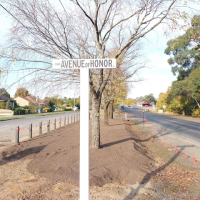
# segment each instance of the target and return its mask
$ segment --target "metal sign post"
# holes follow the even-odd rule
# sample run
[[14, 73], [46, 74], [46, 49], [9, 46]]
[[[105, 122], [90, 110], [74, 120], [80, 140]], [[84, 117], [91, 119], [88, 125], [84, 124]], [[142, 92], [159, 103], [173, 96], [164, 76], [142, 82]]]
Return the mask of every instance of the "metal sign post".
[[165, 110], [166, 106], [164, 105], [163, 104], [164, 111], [165, 113]]
[[143, 128], [144, 126], [144, 110], [143, 112]]
[[98, 69], [103, 68], [107, 69], [112, 68], [116, 68], [116, 59], [76, 59], [60, 60], [54, 59], [52, 63], [53, 70], [54, 69], [64, 69], [62, 70], [69, 69], [67, 70], [80, 69], [81, 67], [80, 78], [80, 103], [81, 107], [80, 112], [80, 191], [79, 195], [80, 199], [81, 200], [89, 200], [89, 69], [92, 68]]

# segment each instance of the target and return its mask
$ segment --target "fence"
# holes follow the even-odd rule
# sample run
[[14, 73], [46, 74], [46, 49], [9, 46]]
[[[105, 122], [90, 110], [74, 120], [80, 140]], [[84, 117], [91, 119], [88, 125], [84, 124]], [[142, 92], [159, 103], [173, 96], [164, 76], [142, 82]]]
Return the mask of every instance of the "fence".
[[[56, 120], [56, 117], [53, 121], [47, 120], [46, 124], [45, 122], [44, 124], [41, 120], [37, 126], [36, 124], [34, 128], [37, 128], [38, 130], [38, 135], [40, 135], [44, 132], [42, 130], [46, 127], [47, 132], [50, 132], [52, 127], [52, 130], [54, 130], [58, 128], [62, 127], [62, 123], [63, 121], [63, 126], [65, 126], [72, 123], [75, 122], [80, 121], [80, 114], [72, 114], [74, 115], [70, 115], [63, 117], [65, 118], [60, 117], [59, 120]], [[20, 144], [20, 131], [23, 130], [27, 130], [27, 135], [29, 140], [30, 139], [33, 137], [33, 125], [32, 123], [27, 127], [23, 127], [17, 126], [15, 130], [15, 144]], [[70, 123], [69, 122], [70, 120]]]

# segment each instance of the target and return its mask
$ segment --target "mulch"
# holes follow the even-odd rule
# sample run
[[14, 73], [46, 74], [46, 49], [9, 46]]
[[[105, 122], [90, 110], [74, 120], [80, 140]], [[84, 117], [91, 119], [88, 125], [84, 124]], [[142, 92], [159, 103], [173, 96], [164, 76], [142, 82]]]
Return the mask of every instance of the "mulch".
[[[144, 183], [150, 180], [151, 176], [151, 172], [155, 170], [155, 161], [153, 155], [144, 144], [143, 141], [149, 140], [149, 136], [145, 135], [137, 135], [137, 141], [131, 131], [128, 131], [129, 123], [121, 119], [113, 119], [109, 121], [109, 126], [105, 126], [102, 119], [101, 122], [101, 149], [90, 149], [90, 186], [102, 186], [108, 183], [125, 183], [129, 184]], [[30, 173], [48, 179], [53, 184], [60, 182], [70, 183], [79, 186], [79, 140], [80, 124], [77, 122], [42, 135], [23, 142], [19, 145], [15, 145], [4, 150], [0, 156], [0, 166], [15, 160], [22, 160], [31, 159], [31, 162], [29, 162], [27, 168]], [[90, 131], [91, 129], [91, 120], [90, 122]]]

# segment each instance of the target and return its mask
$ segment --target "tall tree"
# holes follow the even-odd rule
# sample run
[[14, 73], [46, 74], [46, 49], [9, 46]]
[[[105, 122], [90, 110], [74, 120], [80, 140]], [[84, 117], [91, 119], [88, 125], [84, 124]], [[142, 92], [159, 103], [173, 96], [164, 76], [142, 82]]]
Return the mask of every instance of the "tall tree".
[[153, 103], [156, 104], [157, 101], [156, 100], [153, 94], [152, 93], [148, 95], [145, 95], [144, 98], [144, 103], [151, 103], [149, 104]]
[[125, 103], [126, 105], [130, 105], [135, 104], [135, 100], [130, 98], [128, 99], [126, 99]]
[[175, 39], [171, 40], [167, 43], [168, 46], [165, 51], [165, 54], [170, 55], [170, 57], [167, 62], [171, 65], [173, 74], [175, 75], [177, 74], [178, 75], [177, 79], [178, 81], [183, 80], [188, 77], [191, 72], [195, 69], [199, 67], [200, 67], [200, 19], [200, 15], [196, 16], [194, 16], [191, 21], [191, 27], [185, 31], [187, 32]]
[[15, 98], [19, 96], [21, 97], [30, 96], [29, 92], [26, 88], [22, 87], [20, 89], [19, 87], [16, 91], [14, 96]]
[[5, 88], [0, 88], [0, 95], [5, 96], [9, 98], [10, 98], [10, 94], [7, 92]]
[[[19, 0], [3, 0], [0, 6], [12, 16], [14, 21], [13, 26], [10, 31], [10, 36], [8, 42], [2, 48], [0, 54], [1, 58], [5, 61], [3, 66], [7, 72], [14, 66], [16, 70], [20, 71], [25, 69], [29, 70], [25, 77], [32, 73], [33, 81], [28, 81], [27, 86], [29, 85], [44, 91], [55, 91], [56, 88], [64, 89], [70, 85], [79, 83], [79, 76], [80, 70], [73, 70], [57, 71], [51, 69], [51, 62], [52, 58], [61, 59], [94, 58], [107, 58], [109, 50], [117, 46], [118, 50], [113, 57], [117, 59], [127, 51], [131, 54], [134, 50], [135, 45], [149, 33], [161, 24], [166, 25], [172, 29], [184, 27], [187, 20], [184, 18], [190, 10], [189, 6], [181, 3], [177, 0], [141, 0], [137, 1], [127, 0], [86, 0], [78, 0], [64, 1], [60, 0], [56, 2], [36, 0], [23, 1]], [[92, 97], [92, 132], [91, 147], [95, 148], [99, 148], [100, 140], [100, 116], [99, 111], [102, 94], [109, 79], [111, 73], [111, 69], [95, 69], [90, 71], [90, 93]], [[178, 17], [184, 20], [177, 21]], [[191, 2], [199, 2], [199, 0], [194, 0]], [[127, 70], [133, 67], [131, 64]]]
[[170, 92], [167, 98], [167, 103], [175, 102], [174, 98], [178, 98], [181, 105], [179, 109], [183, 114], [187, 114], [191, 115], [195, 107], [200, 107], [200, 77], [200, 36], [200, 15], [197, 15], [192, 18], [191, 23], [191, 27], [185, 31], [187, 32], [176, 39], [168, 41], [168, 48], [164, 52], [172, 57], [167, 61], [172, 67], [172, 71], [174, 75], [178, 74], [177, 81], [172, 82], [172, 87]]

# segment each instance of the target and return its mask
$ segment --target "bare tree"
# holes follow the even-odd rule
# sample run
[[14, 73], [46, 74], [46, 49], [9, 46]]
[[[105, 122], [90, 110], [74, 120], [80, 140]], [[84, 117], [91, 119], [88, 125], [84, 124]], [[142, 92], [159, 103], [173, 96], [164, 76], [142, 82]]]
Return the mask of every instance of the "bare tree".
[[[70, 85], [79, 83], [79, 78], [80, 70], [72, 70], [56, 71], [51, 69], [51, 62], [52, 58], [63, 59], [92, 58], [107, 58], [110, 50], [118, 46], [118, 50], [113, 58], [118, 59], [125, 52], [129, 53], [134, 50], [133, 46], [137, 43], [158, 26], [162, 24], [173, 30], [184, 27], [189, 24], [185, 24], [190, 17], [188, 14], [190, 9], [187, 5], [183, 5], [177, 0], [141, 0], [137, 1], [127, 0], [78, 0], [64, 1], [60, 0], [55, 3], [49, 0], [44, 1], [38, 0], [2, 0], [0, 6], [13, 16], [13, 26], [10, 32], [7, 43], [1, 50], [0, 55], [4, 62], [4, 67], [7, 71], [12, 69], [12, 67], [19, 71], [27, 70], [25, 77], [30, 73], [34, 84], [40, 84], [42, 89], [51, 88], [50, 91], [56, 88], [65, 88]], [[92, 122], [92, 133], [91, 148], [99, 148], [100, 144], [100, 116], [99, 112], [102, 94], [109, 80], [111, 74], [111, 70], [90, 70], [90, 93], [92, 96], [92, 107], [93, 111]], [[199, 0], [195, 0], [194, 2], [199, 3]], [[13, 66], [13, 62], [18, 64]]]

